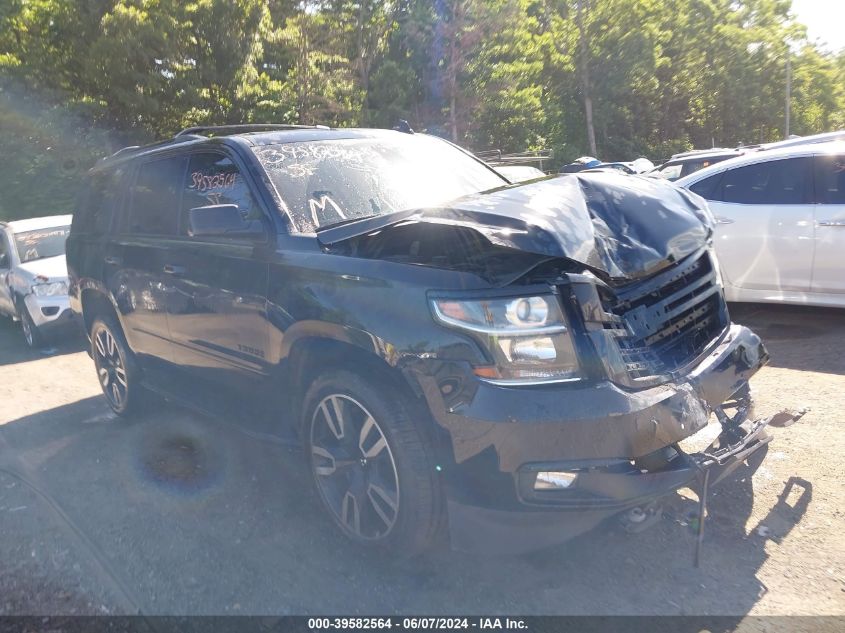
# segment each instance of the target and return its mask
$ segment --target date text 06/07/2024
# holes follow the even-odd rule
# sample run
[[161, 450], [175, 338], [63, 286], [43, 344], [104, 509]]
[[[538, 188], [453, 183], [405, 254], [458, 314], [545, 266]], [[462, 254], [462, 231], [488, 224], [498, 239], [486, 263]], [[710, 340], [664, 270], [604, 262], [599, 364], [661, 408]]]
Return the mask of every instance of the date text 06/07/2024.
[[378, 617], [373, 618], [359, 617], [350, 618], [341, 617], [337, 618], [309, 618], [307, 626], [311, 630], [368, 630], [391, 629], [395, 628], [403, 630], [449, 630], [453, 629], [504, 630], [527, 630], [527, 624], [523, 619], [517, 618], [481, 617], [470, 618], [460, 617], [406, 617], [402, 618]]

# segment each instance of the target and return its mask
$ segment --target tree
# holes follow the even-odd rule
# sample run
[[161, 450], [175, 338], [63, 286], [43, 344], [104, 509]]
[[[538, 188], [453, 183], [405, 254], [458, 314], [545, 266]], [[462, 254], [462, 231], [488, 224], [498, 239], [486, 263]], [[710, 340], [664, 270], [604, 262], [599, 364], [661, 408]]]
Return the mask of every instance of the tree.
[[258, 121], [390, 126], [405, 118], [415, 127], [479, 149], [553, 149], [559, 164], [589, 152], [604, 159], [662, 158], [683, 149], [780, 139], [785, 115], [786, 61], [792, 63], [791, 130], [806, 134], [845, 127], [845, 52], [832, 55], [806, 39], [806, 30], [790, 16], [790, 0], [6, 0], [0, 6], [0, 150], [3, 160], [4, 216], [63, 212], [70, 208], [83, 172], [97, 159], [118, 147], [165, 137], [188, 125]]

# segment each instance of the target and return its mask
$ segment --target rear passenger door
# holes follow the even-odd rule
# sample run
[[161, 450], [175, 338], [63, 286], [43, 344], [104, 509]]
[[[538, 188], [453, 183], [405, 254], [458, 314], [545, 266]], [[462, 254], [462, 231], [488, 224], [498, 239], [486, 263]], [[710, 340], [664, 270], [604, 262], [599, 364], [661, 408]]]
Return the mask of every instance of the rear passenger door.
[[139, 164], [129, 191], [129, 198], [115, 239], [111, 240], [104, 254], [105, 278], [123, 316], [125, 332], [131, 348], [146, 361], [154, 359], [171, 360], [171, 345], [167, 319], [168, 307], [183, 300], [170, 285], [170, 277], [165, 271], [173, 250], [178, 244], [178, 222], [183, 180], [187, 163], [187, 155], [172, 155], [149, 159]]
[[845, 293], [845, 154], [838, 155], [817, 155], [814, 159], [815, 189], [816, 204], [815, 208], [816, 234], [812, 286], [812, 291], [819, 293]]
[[733, 286], [749, 289], [779, 291], [809, 291], [812, 271], [814, 227], [813, 220], [811, 158], [802, 157], [766, 161], [726, 170], [710, 192], [691, 187], [708, 199], [717, 223], [714, 240], [722, 271]]
[[[168, 323], [174, 344], [174, 362], [214, 380], [230, 384], [239, 377], [248, 379], [265, 373], [269, 333], [266, 301], [269, 271], [268, 253], [271, 248], [269, 225], [248, 181], [231, 156], [219, 151], [204, 151], [191, 154], [182, 191], [178, 246], [168, 254], [168, 284], [180, 299], [169, 303]], [[236, 204], [245, 219], [249, 219], [259, 230], [259, 237], [193, 237], [189, 235], [189, 213], [192, 208], [221, 204]]]

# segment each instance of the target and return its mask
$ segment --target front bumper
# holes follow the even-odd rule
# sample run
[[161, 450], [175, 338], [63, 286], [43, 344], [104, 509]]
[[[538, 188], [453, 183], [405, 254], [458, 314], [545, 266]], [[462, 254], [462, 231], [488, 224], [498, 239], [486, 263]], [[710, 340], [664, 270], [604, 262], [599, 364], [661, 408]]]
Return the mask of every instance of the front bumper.
[[[751, 413], [747, 406], [730, 423], [730, 434], [720, 438], [723, 446], [719, 453], [685, 455], [676, 444], [707, 426], [711, 413], [734, 395], [747, 393], [747, 381], [769, 358], [758, 336], [744, 326], [732, 325], [710, 354], [678, 382], [639, 391], [628, 391], [608, 382], [583, 387], [566, 385], [526, 388], [501, 387], [470, 378], [456, 367], [442, 366], [437, 373], [417, 376], [444, 442], [444, 475], [453, 548], [462, 549], [517, 552], [565, 541], [617, 513], [668, 494], [691, 483], [705, 469], [711, 469], [710, 483], [716, 483], [768, 442], [763, 420], [736, 430]], [[537, 470], [579, 470], [577, 487], [547, 495], [532, 495], [526, 483]], [[667, 451], [675, 456], [669, 462], [663, 457]]]
[[70, 308], [68, 296], [66, 295], [39, 297], [33, 294], [24, 296], [24, 303], [33, 322], [38, 328], [45, 331], [56, 328], [75, 325], [76, 321], [75, 313]]

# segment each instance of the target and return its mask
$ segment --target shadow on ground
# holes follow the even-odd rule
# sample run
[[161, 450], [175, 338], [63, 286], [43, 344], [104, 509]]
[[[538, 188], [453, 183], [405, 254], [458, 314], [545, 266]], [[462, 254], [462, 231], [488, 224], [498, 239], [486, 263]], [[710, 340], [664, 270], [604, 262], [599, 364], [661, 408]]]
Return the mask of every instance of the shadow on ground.
[[26, 344], [19, 323], [14, 322], [10, 318], [0, 317], [0, 359], [0, 366], [9, 365], [47, 357], [76, 353], [87, 349], [87, 342], [82, 330], [66, 329], [61, 334], [50, 338], [42, 348], [36, 349], [29, 348]]
[[[15, 514], [17, 523], [0, 542], [0, 558], [8, 560], [10, 544], [44, 530], [61, 529], [111, 602], [105, 606], [110, 612], [138, 609], [148, 614], [306, 614], [445, 613], [468, 614], [746, 614], [766, 591], [755, 575], [766, 558], [766, 539], [782, 539], [802, 516], [813, 488], [808, 482], [792, 480], [765, 523], [774, 527], [765, 538], [744, 531], [754, 494], [749, 471], [718, 487], [711, 500], [702, 567], [692, 568], [695, 500], [675, 495], [668, 503], [664, 520], [644, 534], [628, 535], [613, 521], [562, 546], [518, 558], [470, 556], [441, 549], [422, 559], [398, 560], [379, 552], [358, 551], [341, 538], [317, 505], [298, 450], [239, 431], [239, 419], [215, 420], [162, 403], [141, 419], [128, 421], [112, 416], [101, 398], [89, 398], [0, 425], [0, 472], [21, 482], [37, 496], [40, 514], [27, 523], [25, 510]], [[14, 604], [14, 612], [27, 612], [27, 605]], [[799, 502], [789, 501], [797, 490]]]
[[730, 311], [733, 321], [750, 327], [763, 339], [771, 355], [770, 366], [841, 375], [845, 375], [845, 358], [838, 343], [845, 337], [845, 309], [786, 305], [752, 304], [730, 304]]

